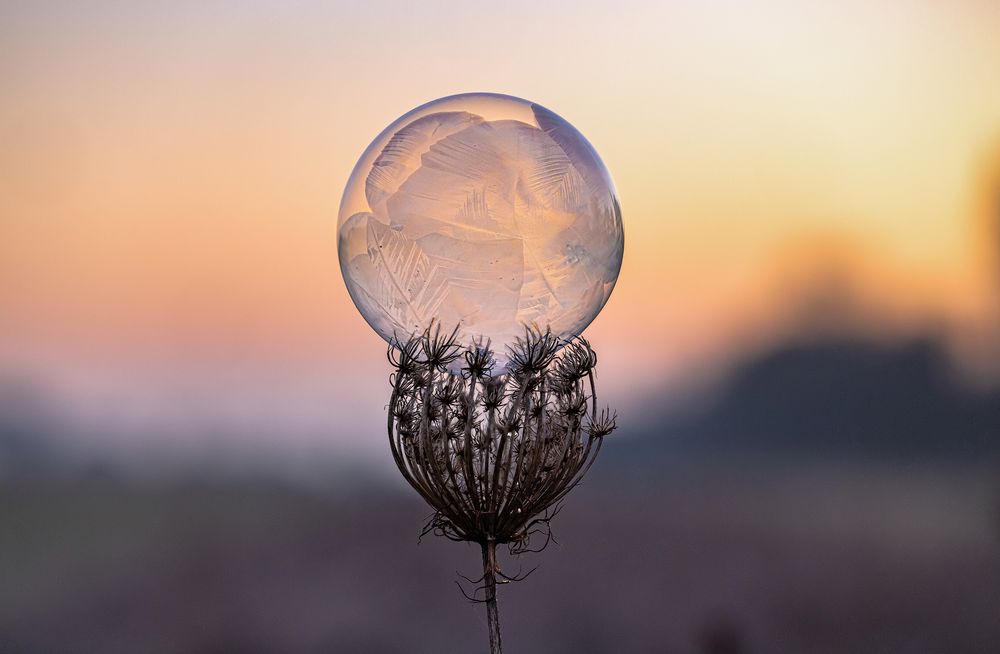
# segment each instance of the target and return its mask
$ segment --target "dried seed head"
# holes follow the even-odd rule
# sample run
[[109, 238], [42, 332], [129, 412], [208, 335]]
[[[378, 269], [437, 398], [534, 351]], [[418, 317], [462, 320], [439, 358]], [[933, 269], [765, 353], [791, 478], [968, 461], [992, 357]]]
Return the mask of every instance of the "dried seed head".
[[399, 372], [405, 375], [413, 374], [417, 370], [420, 365], [417, 356], [420, 349], [420, 341], [416, 339], [410, 339], [403, 341], [394, 336], [390, 343], [387, 354], [390, 364], [394, 366]]
[[401, 397], [408, 397], [412, 395], [415, 389], [414, 381], [413, 377], [400, 371], [390, 376], [390, 382], [394, 388], [397, 388], [397, 394]]
[[491, 374], [495, 361], [489, 340], [485, 341], [477, 340], [466, 350], [464, 356], [467, 365], [463, 368], [463, 373], [466, 378], [481, 379]]
[[411, 400], [396, 402], [390, 409], [395, 419], [401, 423], [415, 420], [416, 416], [415, 403]]
[[410, 376], [414, 390], [419, 392], [426, 388], [430, 382], [430, 376], [428, 372], [423, 366], [415, 370]]
[[591, 373], [597, 362], [597, 356], [586, 340], [578, 337], [564, 347], [555, 365], [555, 376], [564, 387], [570, 387]]
[[498, 408], [505, 398], [506, 392], [506, 380], [501, 377], [497, 378], [489, 378], [486, 382], [482, 397], [482, 403], [487, 410], [494, 410]]
[[518, 378], [530, 379], [546, 370], [554, 359], [559, 347], [559, 341], [548, 328], [543, 332], [536, 326], [527, 326], [524, 338], [517, 338], [514, 344], [509, 348], [510, 362], [508, 367], [512, 375]]
[[442, 407], [440, 403], [437, 399], [432, 397], [429, 402], [423, 405], [423, 417], [432, 424], [442, 416]]
[[497, 423], [502, 432], [505, 432], [509, 434], [520, 431], [523, 421], [523, 416], [518, 413], [511, 414], [513, 415], [498, 418]]
[[446, 379], [437, 389], [435, 393], [435, 398], [439, 401], [442, 406], [449, 408], [457, 404], [462, 397], [463, 385], [462, 379], [453, 375], [449, 375]]
[[558, 411], [565, 417], [569, 419], [577, 419], [585, 414], [587, 406], [587, 399], [585, 395], [577, 389], [558, 398]]
[[604, 408], [599, 415], [592, 420], [588, 428], [589, 433], [592, 438], [602, 438], [613, 432], [617, 427], [617, 413], [612, 411], [608, 408]]
[[[487, 343], [461, 348], [455, 342], [456, 331], [446, 334], [436, 325], [419, 337], [394, 345], [389, 356], [395, 368], [393, 399], [389, 409], [389, 433], [395, 459], [403, 475], [436, 511], [429, 533], [438, 533], [453, 539], [511, 544], [513, 552], [527, 551], [527, 540], [550, 520], [552, 508], [582, 479], [600, 448], [590, 445], [615, 429], [615, 416], [608, 409], [595, 417], [590, 410], [592, 375], [597, 356], [583, 338], [563, 345], [549, 332], [530, 327], [511, 350], [509, 373], [492, 377], [494, 359]], [[452, 363], [461, 355], [465, 364], [461, 374], [452, 374]]]
[[435, 323], [424, 332], [419, 339], [425, 362], [431, 369], [444, 370], [461, 355], [461, 349], [457, 342], [457, 325], [451, 333], [442, 333], [440, 323]]

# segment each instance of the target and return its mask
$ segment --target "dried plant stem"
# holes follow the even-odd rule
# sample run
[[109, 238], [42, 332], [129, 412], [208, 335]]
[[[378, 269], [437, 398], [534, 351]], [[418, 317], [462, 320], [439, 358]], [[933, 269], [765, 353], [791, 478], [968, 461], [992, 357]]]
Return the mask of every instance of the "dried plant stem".
[[493, 540], [482, 544], [484, 575], [485, 600], [486, 604], [490, 646], [491, 654], [501, 654], [502, 650], [496, 588], [496, 573], [497, 569], [496, 558], [496, 545]]

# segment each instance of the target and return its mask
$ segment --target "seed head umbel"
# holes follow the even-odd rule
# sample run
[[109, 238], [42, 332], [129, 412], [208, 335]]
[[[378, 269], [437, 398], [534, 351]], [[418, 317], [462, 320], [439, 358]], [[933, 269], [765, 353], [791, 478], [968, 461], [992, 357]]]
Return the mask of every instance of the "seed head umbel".
[[478, 581], [462, 577], [476, 587], [470, 594], [459, 584], [467, 598], [487, 604], [493, 651], [499, 653], [499, 624], [496, 611], [496, 584], [520, 580], [528, 575], [507, 576], [501, 571], [496, 554], [496, 546], [505, 545], [513, 556], [542, 550], [551, 540], [550, 524], [567, 494], [579, 484], [596, 459], [605, 438], [615, 430], [617, 416], [609, 409], [597, 410], [594, 374], [598, 358], [588, 342], [580, 337], [561, 342], [549, 331], [530, 326], [508, 351], [508, 372], [495, 374], [496, 360], [488, 342], [475, 342], [466, 347], [459, 345], [457, 328], [449, 332], [436, 323], [415, 338], [392, 340], [387, 357], [395, 369], [390, 377], [393, 390], [388, 409], [388, 434], [393, 458], [406, 481], [434, 510], [421, 535], [436, 534], [453, 540], [476, 542], [482, 547], [484, 571]]

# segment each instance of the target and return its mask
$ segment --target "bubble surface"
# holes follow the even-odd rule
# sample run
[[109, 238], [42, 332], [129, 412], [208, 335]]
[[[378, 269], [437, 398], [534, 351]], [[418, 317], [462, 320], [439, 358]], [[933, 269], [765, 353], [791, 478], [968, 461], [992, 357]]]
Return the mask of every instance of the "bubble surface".
[[338, 249], [341, 268], [350, 296], [368, 323], [387, 341], [421, 332], [435, 319], [448, 329], [457, 326], [462, 343], [489, 339], [497, 356], [498, 372], [506, 368], [507, 350], [529, 325], [549, 329], [566, 340], [581, 333], [604, 307], [616, 282], [622, 262], [624, 237], [618, 197], [606, 167], [588, 141], [566, 121], [538, 104], [509, 96], [478, 93], [446, 97], [420, 106], [395, 121], [374, 140], [359, 159], [345, 189], [338, 220]]

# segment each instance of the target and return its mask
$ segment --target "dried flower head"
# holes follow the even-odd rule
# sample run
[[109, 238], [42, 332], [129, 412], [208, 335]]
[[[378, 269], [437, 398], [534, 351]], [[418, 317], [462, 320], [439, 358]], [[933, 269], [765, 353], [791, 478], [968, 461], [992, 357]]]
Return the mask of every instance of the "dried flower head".
[[[404, 478], [435, 510], [424, 531], [459, 541], [473, 541], [483, 546], [484, 575], [477, 581], [487, 604], [492, 650], [499, 652], [499, 627], [496, 611], [495, 583], [519, 579], [503, 575], [496, 559], [496, 545], [507, 544], [512, 554], [543, 549], [551, 537], [549, 525], [562, 499], [579, 483], [594, 461], [606, 436], [616, 428], [616, 416], [607, 409], [597, 410], [594, 376], [597, 357], [587, 341], [579, 337], [565, 344], [546, 331], [530, 326], [509, 350], [509, 373], [492, 376], [495, 360], [488, 343], [477, 342], [464, 349], [457, 342], [457, 329], [446, 334], [438, 323], [416, 338], [393, 341], [388, 357], [394, 368], [388, 415], [388, 433], [393, 457]], [[459, 357], [465, 358], [460, 375], [450, 370]], [[541, 547], [533, 549], [530, 543], [533, 537], [542, 538]]]

